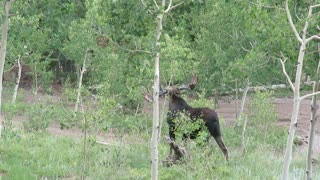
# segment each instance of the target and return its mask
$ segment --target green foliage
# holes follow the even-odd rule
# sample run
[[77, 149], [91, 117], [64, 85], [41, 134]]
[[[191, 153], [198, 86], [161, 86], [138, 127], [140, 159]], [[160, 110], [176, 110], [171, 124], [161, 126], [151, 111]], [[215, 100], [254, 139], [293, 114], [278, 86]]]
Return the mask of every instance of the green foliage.
[[[88, 88], [84, 87], [81, 90], [81, 102], [80, 106], [81, 112], [74, 113], [72, 108], [67, 108], [63, 107], [63, 111], [58, 121], [59, 121], [61, 128], [69, 128], [77, 126], [83, 129], [86, 128], [89, 130], [94, 131], [97, 129], [102, 129], [107, 130], [107, 124], [110, 123], [109, 117], [110, 118], [116, 115], [120, 111], [115, 100], [115, 98], [111, 97], [110, 92], [110, 86], [107, 84], [105, 84], [99, 88], [95, 88], [96, 95], [92, 95]], [[64, 89], [63, 104], [67, 106], [71, 102], [75, 103], [77, 94], [77, 90], [76, 90], [69, 87]], [[84, 119], [86, 119], [86, 126], [84, 123]], [[82, 109], [84, 110], [82, 113]]]
[[189, 102], [191, 103], [189, 103], [191, 107], [205, 107], [213, 109], [217, 108], [215, 106], [215, 104], [211, 98], [206, 97], [206, 89], [202, 89], [200, 93], [197, 93], [197, 98], [193, 99], [191, 99], [193, 100]]
[[[88, 179], [150, 179], [150, 150], [149, 143], [151, 127], [150, 117], [138, 113], [133, 115], [132, 111], [141, 106], [143, 98], [142, 85], [151, 90], [153, 79], [154, 32], [156, 27], [156, 16], [147, 10], [154, 10], [153, 1], [146, 1], [147, 9], [143, 6], [140, 0], [125, 1], [77, 0], [60, 0], [54, 1], [42, 0], [14, 1], [11, 12], [16, 15], [11, 17], [6, 62], [6, 70], [11, 67], [19, 54], [22, 58], [22, 62], [31, 66], [33, 81], [37, 77], [39, 87], [49, 94], [53, 93], [51, 86], [52, 80], [56, 78], [63, 81], [64, 91], [60, 102], [55, 104], [48, 98], [36, 104], [30, 102], [22, 104], [24, 94], [20, 94], [16, 103], [10, 103], [11, 92], [4, 93], [3, 111], [5, 115], [3, 137], [0, 143], [0, 173], [4, 179], [60, 179], [69, 178], [80, 179], [82, 164], [82, 153], [83, 140], [78, 137], [73, 139], [53, 136], [45, 132], [50, 123], [60, 123], [61, 128], [77, 127], [89, 134], [87, 157], [87, 168], [85, 174]], [[232, 89], [235, 78], [240, 83], [249, 78], [253, 85], [286, 82], [277, 59], [281, 52], [290, 59], [285, 66], [291, 77], [295, 72], [298, 45], [283, 12], [283, 1], [273, 0], [259, 1], [259, 5], [245, 1], [207, 0], [187, 0], [164, 17], [163, 34], [160, 40], [161, 47], [160, 62], [162, 84], [184, 84], [192, 73], [198, 73], [200, 92], [197, 99], [191, 101], [190, 106], [214, 108], [214, 103], [206, 97], [213, 90], [220, 92]], [[241, 137], [239, 130], [225, 126], [221, 118], [221, 128], [225, 142], [230, 152], [230, 163], [225, 162], [223, 155], [214, 141], [209, 135], [201, 120], [192, 121], [182, 113], [177, 120], [180, 127], [177, 132], [177, 139], [195, 130], [201, 129], [196, 140], [187, 140], [186, 145], [192, 160], [168, 168], [160, 165], [160, 179], [278, 179], [282, 164], [282, 154], [286, 139], [286, 129], [273, 126], [277, 116], [272, 102], [274, 94], [269, 92], [258, 92], [253, 95], [245, 138], [246, 152], [240, 151]], [[76, 97], [77, 74], [89, 49], [90, 55], [86, 63], [87, 67], [82, 88], [82, 101], [85, 112], [74, 113], [73, 108]], [[311, 42], [306, 55], [305, 72], [313, 78], [318, 55], [316, 43]], [[293, 19], [299, 31], [303, 25], [304, 16], [309, 2], [291, 1], [290, 7], [295, 7]], [[300, 179], [304, 177], [304, 157], [294, 156], [291, 177]], [[102, 133], [103, 140], [119, 143], [108, 146], [95, 144], [97, 132]], [[168, 155], [168, 145], [161, 140], [159, 145], [160, 161]], [[318, 32], [316, 25], [318, 18], [311, 18], [310, 23], [310, 34]], [[15, 124], [16, 119], [24, 124], [25, 131], [18, 130]], [[164, 120], [162, 124], [163, 132], [167, 132], [168, 127]], [[314, 178], [319, 179], [319, 173], [315, 172]]]
[[273, 104], [274, 96], [274, 92], [272, 91], [267, 91], [263, 92], [257, 91], [253, 96], [250, 105], [250, 111], [252, 112], [252, 116], [250, 119], [254, 124], [263, 126], [268, 125], [274, 122], [278, 119], [278, 117], [275, 111], [275, 105]]
[[[195, 135], [193, 132], [197, 132], [195, 141], [200, 145], [202, 146], [207, 143], [210, 134], [204, 124], [205, 122], [200, 118], [191, 120], [188, 114], [183, 113], [185, 112], [180, 112], [182, 113], [179, 113], [178, 117], [174, 119], [174, 121], [176, 125], [176, 130], [175, 132], [176, 138], [179, 142], [179, 139], [188, 138]], [[212, 101], [206, 99], [205, 97], [204, 90], [203, 93], [199, 93], [198, 95], [199, 97], [198, 98], [191, 101], [190, 104], [193, 107], [205, 107], [212, 108], [213, 110], [214, 104]]]
[[44, 104], [39, 103], [39, 104], [32, 105], [34, 106], [28, 112], [28, 117], [27, 121], [23, 122], [24, 129], [27, 131], [45, 131], [51, 121], [56, 118], [59, 117], [59, 110], [57, 110], [54, 106], [50, 105]]
[[204, 128], [204, 123], [201, 119], [197, 119], [191, 120], [189, 116], [183, 112], [179, 113], [178, 117], [174, 119], [174, 123], [176, 124], [176, 129], [175, 134], [177, 138], [178, 139], [182, 139], [186, 134], [186, 138], [187, 138], [192, 135], [192, 132], [197, 131]]
[[[220, 90], [226, 91], [224, 84], [230, 85], [235, 78], [244, 83], [244, 79], [249, 78], [253, 84], [258, 84], [286, 82], [282, 73], [280, 63], [273, 57], [279, 57], [279, 51], [284, 52], [290, 58], [296, 58], [297, 46], [290, 42], [294, 42], [294, 37], [286, 35], [292, 32], [290, 27], [287, 23], [285, 13], [280, 12], [277, 7], [278, 5], [274, 3], [274, 9], [263, 8], [244, 1], [228, 2], [224, 1], [208, 1], [198, 17], [194, 19], [197, 26], [201, 27], [197, 36], [197, 43], [198, 57], [201, 62], [199, 67], [200, 77], [204, 81], [199, 84], [209, 90], [214, 88]], [[287, 63], [287, 70], [290, 75], [294, 74], [293, 70], [294, 61]]]
[[[53, 91], [50, 85], [53, 79], [65, 80], [70, 79], [72, 83], [76, 84], [76, 75], [81, 67], [87, 50], [91, 51], [87, 64], [87, 69], [84, 79], [84, 85], [92, 87], [100, 86], [106, 83], [110, 85], [111, 94], [117, 98], [117, 102], [131, 111], [142, 104], [141, 86], [151, 89], [153, 78], [153, 56], [155, 44], [156, 12], [152, 14], [149, 10], [154, 11], [153, 1], [146, 1], [146, 8], [140, 0], [124, 1], [104, 1], [94, 0], [64, 1], [32, 0], [13, 3], [11, 11], [16, 16], [11, 16], [6, 69], [11, 67], [18, 55], [22, 56], [23, 63], [29, 64], [33, 71], [33, 79], [38, 78], [38, 85], [49, 94]], [[212, 90], [223, 92], [231, 89], [236, 78], [240, 83], [249, 78], [253, 85], [260, 84], [285, 83], [286, 79], [283, 75], [280, 64], [277, 59], [281, 51], [288, 59], [286, 66], [289, 75], [294, 75], [298, 47], [285, 15], [282, 10], [284, 2], [275, 0], [258, 1], [261, 5], [244, 1], [208, 0], [187, 0], [168, 14], [164, 17], [163, 28], [163, 34], [160, 40], [161, 48], [160, 62], [161, 80], [165, 87], [169, 82], [175, 84], [184, 83], [189, 75], [196, 72], [200, 77], [199, 86], [206, 90], [206, 95], [211, 94]], [[313, 76], [317, 58], [316, 43], [311, 43], [306, 57], [305, 70], [306, 74]], [[289, 7], [294, 7], [297, 15], [293, 18], [299, 30], [302, 26], [307, 7], [311, 3], [301, 2], [291, 2]], [[310, 21], [310, 32], [317, 33], [315, 16]]]
[[195, 54], [192, 50], [191, 48], [191, 44], [187, 42], [183, 39], [178, 37], [178, 36], [171, 37], [167, 34], [164, 34], [164, 42], [161, 49], [161, 54], [162, 52], [161, 59], [161, 72], [160, 72], [163, 76], [162, 78], [167, 81], [167, 84], [171, 79], [171, 82], [175, 83], [176, 82], [181, 82], [185, 81], [187, 77], [191, 75], [191, 73], [196, 73], [198, 66], [199, 62], [195, 61]]

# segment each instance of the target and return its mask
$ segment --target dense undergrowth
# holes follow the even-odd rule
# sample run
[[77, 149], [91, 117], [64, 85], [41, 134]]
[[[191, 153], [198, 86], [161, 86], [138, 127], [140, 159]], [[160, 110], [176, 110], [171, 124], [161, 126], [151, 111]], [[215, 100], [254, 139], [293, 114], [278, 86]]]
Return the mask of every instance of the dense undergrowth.
[[[43, 178], [54, 179], [80, 179], [82, 175], [88, 179], [150, 179], [150, 140], [152, 120], [147, 114], [115, 114], [102, 118], [99, 110], [89, 110], [85, 113], [80, 113], [70, 116], [73, 109], [59, 103], [54, 103], [45, 97], [35, 104], [26, 103], [20, 99], [16, 104], [5, 103], [4, 110], [6, 117], [6, 124], [0, 144], [0, 176], [4, 179], [39, 179]], [[275, 126], [274, 122], [277, 118], [271, 102], [274, 93], [269, 92], [252, 94], [252, 107], [250, 112], [244, 140], [245, 150], [241, 147], [242, 137], [242, 127], [225, 126], [224, 120], [221, 116], [221, 125], [224, 140], [230, 152], [230, 160], [226, 162], [214, 139], [210, 138], [209, 142], [199, 145], [199, 140], [177, 141], [185, 145], [190, 155], [190, 159], [169, 167], [164, 166], [161, 162], [159, 172], [160, 179], [202, 179], [278, 179], [281, 173], [283, 158], [283, 152], [285, 147], [287, 135], [286, 129]], [[294, 155], [291, 170], [290, 179], [303, 179], [305, 175], [305, 168], [306, 158], [304, 153], [296, 151]], [[78, 137], [60, 136], [47, 132], [46, 128], [53, 123], [58, 123], [67, 129], [76, 126], [80, 129]], [[164, 139], [164, 135], [168, 134], [165, 120], [163, 120], [162, 133], [159, 149], [160, 161], [164, 161], [170, 151]], [[111, 144], [105, 145], [96, 143], [97, 139], [102, 137]], [[195, 104], [208, 103], [201, 95]], [[83, 148], [84, 140], [84, 132], [87, 132], [86, 149]], [[320, 179], [319, 171], [314, 171], [314, 179]], [[315, 164], [315, 169], [319, 168], [319, 164]], [[89, 121], [84, 124], [83, 119]], [[20, 125], [16, 122], [23, 121]], [[243, 122], [239, 124], [243, 126]]]

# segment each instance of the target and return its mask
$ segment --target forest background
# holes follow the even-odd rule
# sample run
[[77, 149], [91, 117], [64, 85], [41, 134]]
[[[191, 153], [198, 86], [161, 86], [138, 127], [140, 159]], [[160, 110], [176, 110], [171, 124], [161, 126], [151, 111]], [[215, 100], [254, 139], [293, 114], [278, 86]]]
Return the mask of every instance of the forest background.
[[[151, 128], [150, 116], [143, 111], [145, 103], [143, 91], [152, 89], [154, 70], [153, 56], [155, 51], [156, 14], [149, 13], [153, 6], [153, 1], [146, 1], [146, 5], [139, 0], [124, 1], [120, 0], [25, 0], [11, 3], [7, 50], [4, 74], [4, 97], [3, 111], [6, 116], [3, 135], [5, 139], [0, 146], [1, 159], [0, 168], [1, 175], [12, 177], [73, 177], [84, 176], [102, 178], [106, 174], [114, 173], [125, 179], [149, 177], [149, 151], [148, 140]], [[164, 16], [162, 35], [160, 41], [161, 52], [160, 63], [160, 80], [163, 87], [172, 84], [184, 84], [192, 74], [198, 74], [199, 80], [195, 93], [191, 93], [191, 99], [197, 99], [192, 105], [208, 106], [214, 108], [215, 103], [227, 95], [234, 97], [236, 88], [245, 88], [249, 79], [251, 86], [268, 86], [288, 83], [279, 59], [284, 57], [288, 59], [285, 64], [288, 76], [295, 77], [299, 47], [288, 21], [283, 0], [236, 1], [228, 0], [185, 0], [181, 4]], [[212, 164], [201, 164], [207, 157], [202, 155], [200, 147], [190, 147], [194, 154], [192, 163], [170, 169], [160, 166], [160, 175], [164, 180], [179, 176], [188, 179], [200, 179], [226, 177], [233, 178], [238, 174], [244, 177], [267, 177], [274, 178], [280, 176], [281, 160], [275, 160], [284, 150], [287, 131], [280, 127], [275, 128], [264, 121], [270, 120], [270, 124], [278, 120], [271, 101], [276, 96], [289, 96], [293, 94], [287, 89], [282, 91], [252, 94], [251, 112], [250, 117], [257, 120], [248, 127], [248, 151], [244, 156], [239, 153], [233, 155], [235, 161], [242, 160], [244, 164], [242, 169], [239, 162], [232, 165], [225, 163], [217, 150], [213, 153]], [[305, 57], [303, 81], [314, 80], [319, 59], [318, 43], [312, 40], [308, 45]], [[292, 18], [298, 29], [302, 29], [309, 7], [314, 1], [296, 1], [290, 1]], [[53, 123], [61, 128], [80, 128], [78, 133], [89, 139], [83, 141], [52, 136], [45, 130]], [[97, 139], [98, 130], [121, 142], [137, 136], [142, 139], [130, 146], [124, 144], [102, 147], [93, 144]], [[241, 144], [241, 130], [223, 124], [226, 141], [234, 152]], [[11, 103], [11, 93], [17, 77], [17, 58], [22, 63], [22, 73], [17, 103]], [[84, 69], [81, 91], [81, 113], [73, 114], [73, 105], [77, 100], [77, 91], [80, 73]], [[309, 22], [308, 34], [317, 34], [318, 16], [314, 16]], [[295, 159], [294, 173], [303, 176], [303, 159]], [[47, 165], [57, 167], [52, 170], [43, 164], [48, 156], [64, 165]], [[255, 122], [266, 123], [267, 134], [262, 135], [256, 130], [262, 125]], [[259, 157], [263, 164], [260, 168], [250, 164], [250, 160]], [[32, 149], [38, 156], [29, 152], [21, 152], [24, 147], [34, 148], [30, 144], [35, 143], [39, 149]], [[160, 150], [160, 156], [165, 158], [167, 145], [163, 141]], [[22, 122], [22, 129], [16, 128], [13, 120]], [[26, 94], [32, 92], [32, 100], [26, 102]], [[268, 155], [261, 156], [262, 149], [267, 147], [272, 149], [264, 152]], [[13, 165], [28, 158], [23, 166]], [[13, 158], [16, 153], [21, 154], [21, 159]], [[82, 149], [84, 142], [89, 143], [89, 147]], [[96, 162], [92, 159], [102, 157], [101, 161]], [[55, 152], [47, 151], [53, 147], [57, 148]], [[45, 133], [40, 139], [38, 133]], [[65, 146], [73, 146], [64, 151]], [[52, 98], [58, 95], [60, 100]], [[205, 147], [210, 153], [210, 147]], [[181, 1], [172, 1], [177, 4]], [[9, 152], [14, 152], [11, 157]], [[205, 170], [200, 170], [203, 165]]]

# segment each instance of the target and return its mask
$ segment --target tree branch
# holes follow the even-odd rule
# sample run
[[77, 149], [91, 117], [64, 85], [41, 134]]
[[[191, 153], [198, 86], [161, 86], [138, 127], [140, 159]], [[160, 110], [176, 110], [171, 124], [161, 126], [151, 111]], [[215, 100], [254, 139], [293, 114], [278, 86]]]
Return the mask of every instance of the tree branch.
[[310, 6], [311, 9], [314, 8], [320, 7], [320, 4], [318, 4]]
[[159, 7], [156, 1], [157, 0], [153, 0], [154, 3], [157, 8], [158, 10], [159, 8]]
[[318, 92], [311, 93], [303, 96], [298, 99], [301, 100], [302, 100], [311, 96], [317, 95], [320, 94], [320, 91], [316, 91]]
[[164, 12], [166, 13], [170, 11], [172, 4], [172, 0], [170, 0], [168, 7]]
[[141, 0], [141, 2], [146, 9], [147, 7], [145, 3], [144, 0]]
[[[171, 7], [168, 11], [168, 12], [174, 9], [184, 3], [183, 1]], [[167, 12], [166, 11], [166, 13], [167, 13]]]
[[[320, 7], [320, 4], [318, 4], [316, 5], [310, 6], [309, 9], [307, 18], [304, 29], [303, 28], [303, 32], [306, 34], [306, 30], [308, 25], [308, 19], [311, 18], [312, 14], [313, 7], [314, 8]], [[310, 41], [315, 39], [320, 40], [320, 36], [318, 35], [314, 35], [306, 39], [306, 43], [308, 43]]]
[[136, 48], [135, 50], [125, 48], [116, 43], [114, 43], [114, 45], [125, 51], [132, 53], [141, 53], [152, 54], [152, 52], [151, 51], [141, 50]]
[[242, 44], [240, 44], [241, 47], [244, 51], [249, 52], [251, 51], [242, 46]]
[[13, 14], [9, 14], [8, 16], [10, 17], [17, 16], [19, 14], [17, 13]]
[[306, 38], [306, 43], [307, 43], [312, 40], [317, 39], [315, 40], [320, 40], [320, 35], [314, 35], [312, 36], [307, 39]]
[[300, 43], [302, 43], [302, 39], [299, 34], [293, 22], [290, 12], [288, 4], [288, 0], [286, 0], [285, 7], [287, 15], [288, 20], [291, 27], [294, 33], [294, 34]]
[[249, 0], [248, 2], [258, 7], [266, 8], [271, 9], [276, 9], [283, 10], [285, 9], [275, 6], [266, 5], [262, 4], [258, 4]]
[[293, 84], [288, 74], [287, 73], [285, 66], [285, 61], [286, 63], [287, 58], [284, 57], [282, 53], [281, 53], [284, 58], [284, 60], [283, 60], [280, 58], [278, 58], [282, 66], [282, 68], [283, 72], [286, 77], [292, 91], [294, 92], [294, 88], [295, 89]]
[[152, 14], [154, 13], [149, 9], [148, 8], [144, 1], [145, 0], [141, 0], [141, 2], [143, 5], [151, 15]]

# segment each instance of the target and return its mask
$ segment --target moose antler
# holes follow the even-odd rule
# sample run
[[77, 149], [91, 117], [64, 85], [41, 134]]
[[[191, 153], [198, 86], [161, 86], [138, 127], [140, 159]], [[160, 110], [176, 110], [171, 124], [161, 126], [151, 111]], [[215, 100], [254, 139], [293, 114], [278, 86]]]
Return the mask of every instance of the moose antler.
[[[165, 88], [166, 89], [162, 89], [160, 85], [159, 89], [160, 87], [159, 96], [162, 96], [170, 92], [174, 91], [178, 89], [178, 91], [181, 90], [193, 90], [195, 87], [198, 81], [198, 76], [195, 74], [193, 74], [192, 79], [189, 83], [181, 86], [177, 87], [170, 86]], [[143, 87], [143, 93], [144, 99], [145, 99], [149, 102], [153, 102], [153, 97], [151, 93], [146, 89], [148, 88]]]
[[191, 81], [191, 82], [185, 85], [179, 87], [179, 90], [193, 90], [195, 87], [198, 81], [198, 76], [195, 74], [194, 73]]
[[159, 96], [161, 96], [167, 94], [169, 92], [165, 89], [164, 91], [161, 87], [160, 85], [160, 89]]

